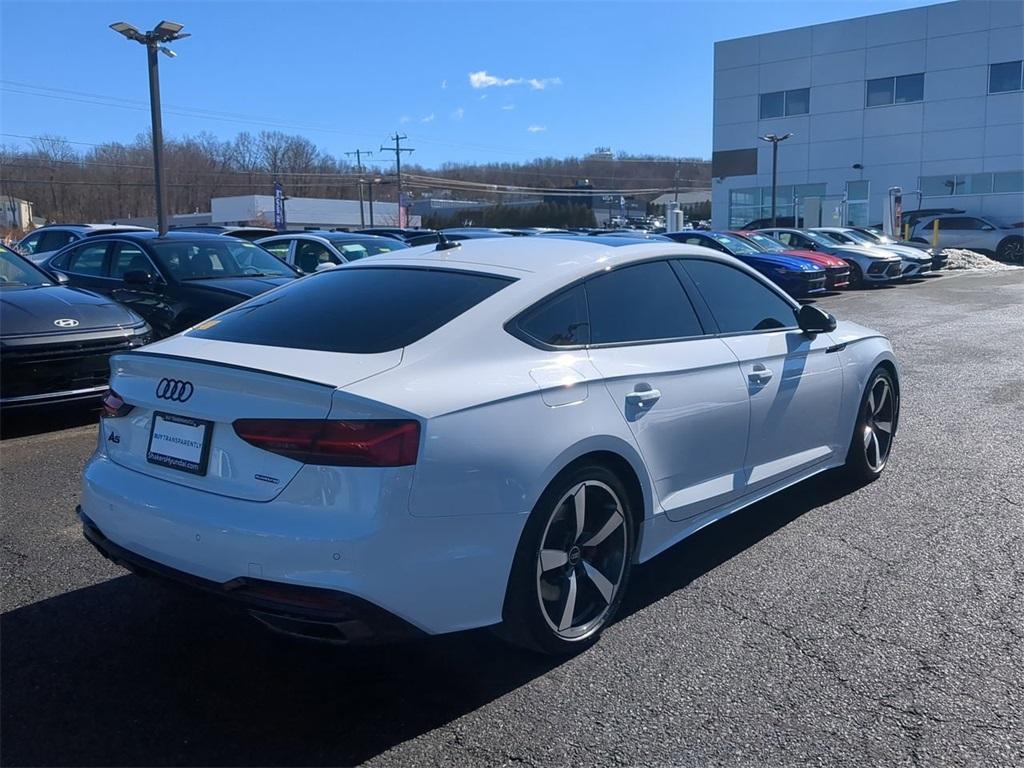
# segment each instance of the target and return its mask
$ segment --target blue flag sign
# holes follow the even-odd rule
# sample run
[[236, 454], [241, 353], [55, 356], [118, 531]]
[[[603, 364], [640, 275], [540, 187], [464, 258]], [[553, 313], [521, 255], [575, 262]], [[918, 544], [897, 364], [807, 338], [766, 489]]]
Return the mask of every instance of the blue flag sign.
[[283, 187], [279, 182], [274, 182], [274, 227], [279, 231], [283, 231], [286, 229], [285, 208], [284, 204], [285, 200]]

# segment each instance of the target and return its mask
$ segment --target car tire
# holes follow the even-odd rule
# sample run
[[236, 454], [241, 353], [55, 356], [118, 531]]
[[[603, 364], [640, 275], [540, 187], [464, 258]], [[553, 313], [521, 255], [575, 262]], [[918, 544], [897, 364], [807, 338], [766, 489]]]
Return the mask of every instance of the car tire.
[[899, 392], [894, 376], [888, 368], [879, 366], [872, 372], [859, 404], [856, 422], [843, 471], [850, 480], [856, 483], [865, 483], [875, 480], [882, 474], [888, 461], [898, 425], [899, 413]]
[[625, 594], [631, 569], [635, 535], [634, 510], [628, 493], [620, 478], [605, 465], [590, 462], [568, 468], [549, 485], [532, 511], [519, 542], [508, 584], [501, 623], [495, 630], [502, 639], [525, 648], [551, 655], [575, 654], [591, 646], [614, 617]]
[[865, 288], [865, 283], [862, 270], [858, 264], [851, 262], [847, 288], [849, 290], [860, 290]]
[[1008, 237], [1001, 241], [998, 246], [996, 252], [996, 258], [1001, 261], [1011, 263], [1018, 263], [1024, 266], [1024, 238], [1018, 237]]

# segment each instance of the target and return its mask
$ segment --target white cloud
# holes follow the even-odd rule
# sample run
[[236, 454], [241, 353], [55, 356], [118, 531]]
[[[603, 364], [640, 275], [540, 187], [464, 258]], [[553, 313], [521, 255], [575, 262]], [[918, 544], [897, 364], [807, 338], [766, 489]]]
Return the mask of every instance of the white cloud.
[[488, 94], [484, 93], [480, 95], [479, 98], [481, 101], [487, 99], [487, 95]]
[[526, 130], [531, 133], [541, 133], [547, 131], [547, 127], [540, 125], [529, 125]]
[[441, 81], [440, 86], [442, 90], [443, 90], [447, 89], [448, 85], [448, 83], [447, 79], [445, 79]]
[[542, 90], [550, 86], [560, 85], [562, 81], [559, 77], [545, 78], [501, 78], [490, 74], [485, 70], [476, 71], [468, 74], [470, 86], [475, 89], [480, 89], [494, 87], [505, 87], [521, 85], [527, 85], [534, 90]]
[[513, 104], [506, 104], [501, 107], [501, 110], [506, 111], [511, 111], [515, 110], [515, 105]]
[[537, 90], [542, 90], [550, 86], [554, 86], [561, 85], [562, 81], [559, 77], [554, 77], [552, 78], [532, 78], [527, 81], [531, 88]]
[[460, 107], [451, 113], [451, 118], [455, 120], [462, 120], [465, 112], [464, 108]]
[[405, 124], [411, 122], [411, 117], [407, 115], [402, 115], [399, 119], [399, 123], [401, 124]]
[[430, 113], [430, 114], [420, 119], [420, 123], [429, 123], [435, 120], [435, 113]]

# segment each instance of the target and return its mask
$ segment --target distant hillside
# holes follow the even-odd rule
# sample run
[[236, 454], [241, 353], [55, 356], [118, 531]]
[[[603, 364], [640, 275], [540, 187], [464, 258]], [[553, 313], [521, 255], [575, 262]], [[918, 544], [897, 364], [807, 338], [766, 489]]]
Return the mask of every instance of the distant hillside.
[[[240, 133], [232, 140], [222, 140], [205, 133], [166, 141], [164, 152], [168, 205], [171, 214], [209, 210], [211, 197], [251, 194], [272, 194], [274, 180], [280, 180], [289, 196], [352, 198], [357, 196], [359, 174], [347, 158], [331, 156], [305, 137], [267, 130], [258, 134]], [[152, 148], [145, 133], [129, 144], [115, 142], [92, 146], [70, 142], [56, 135], [34, 139], [31, 148], [0, 146], [0, 195], [32, 200], [37, 216], [56, 221], [97, 221], [154, 215]], [[462, 199], [496, 200], [529, 194], [532, 189], [568, 188], [588, 181], [597, 190], [638, 190], [638, 195], [651, 197], [678, 184], [681, 190], [710, 187], [710, 163], [702, 160], [655, 157], [615, 156], [608, 154], [581, 158], [545, 158], [523, 163], [445, 164], [438, 169], [403, 163], [403, 182], [408, 191], [417, 196], [444, 196]], [[374, 196], [385, 201], [397, 198], [391, 165], [378, 163], [366, 168], [363, 175], [381, 179], [374, 187]]]

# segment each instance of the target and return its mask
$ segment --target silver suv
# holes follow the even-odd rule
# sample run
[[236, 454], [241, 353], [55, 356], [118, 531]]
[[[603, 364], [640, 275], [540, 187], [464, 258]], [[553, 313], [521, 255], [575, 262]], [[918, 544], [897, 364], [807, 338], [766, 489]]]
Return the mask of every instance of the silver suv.
[[1024, 264], [1024, 227], [1018, 225], [1008, 225], [988, 217], [964, 215], [944, 215], [924, 218], [916, 225], [911, 239], [918, 242], [931, 243], [934, 221], [939, 221], [938, 238], [938, 247], [943, 248], [960, 248], [994, 255], [997, 259], [1013, 263]]

